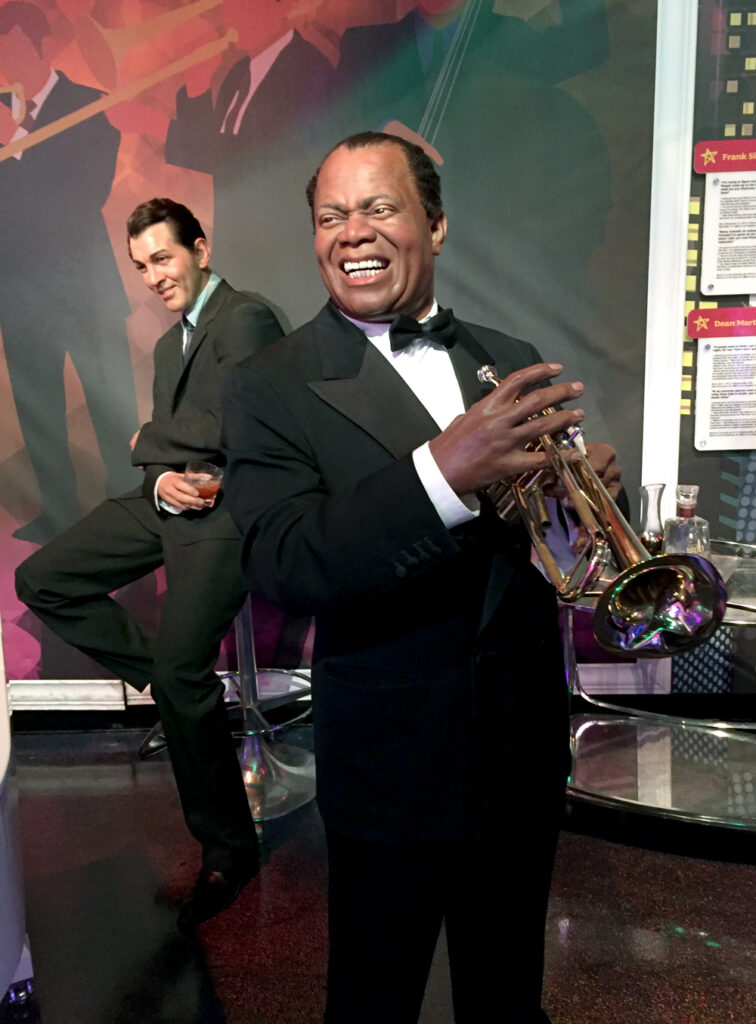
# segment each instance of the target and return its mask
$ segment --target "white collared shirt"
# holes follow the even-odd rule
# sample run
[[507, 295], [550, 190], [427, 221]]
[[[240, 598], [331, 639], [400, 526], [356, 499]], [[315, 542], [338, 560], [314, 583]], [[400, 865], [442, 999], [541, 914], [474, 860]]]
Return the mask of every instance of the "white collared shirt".
[[[390, 323], [372, 323], [345, 317], [362, 331], [374, 346], [404, 380], [442, 431], [453, 419], [465, 411], [464, 401], [448, 351], [444, 345], [424, 335], [397, 352], [392, 352], [389, 337]], [[479, 513], [479, 501], [475, 495], [458, 496], [444, 478], [429, 449], [430, 444], [426, 443], [413, 451], [412, 456], [416, 471], [425, 490], [445, 526], [450, 528], [475, 518]], [[421, 323], [438, 313], [438, 304], [435, 298], [430, 311]]]
[[249, 69], [250, 79], [247, 93], [243, 96], [239, 96], [238, 92], [234, 94], [225, 113], [220, 130], [223, 134], [238, 134], [247, 109], [258, 87], [269, 71], [281, 52], [291, 41], [295, 32], [290, 30], [256, 56], [249, 59]]
[[[60, 75], [52, 68], [47, 81], [34, 97], [27, 98], [35, 102], [35, 108], [31, 115], [35, 123], [38, 118], [41, 108], [58, 80]], [[21, 102], [14, 92], [11, 101], [11, 109], [14, 119], [18, 119], [21, 109]], [[12, 142], [25, 137], [30, 132], [19, 125], [10, 140]], [[20, 160], [23, 155], [23, 151], [13, 154], [14, 159]]]
[[186, 351], [191, 338], [191, 332], [186, 329], [183, 325], [183, 321], [188, 321], [193, 331], [197, 324], [201, 313], [204, 306], [216, 288], [220, 281], [219, 276], [211, 271], [207, 283], [190, 308], [182, 312], [182, 328], [183, 332], [182, 345], [182, 354], [186, 356]]
[[[368, 339], [402, 377], [441, 429], [445, 429], [454, 418], [465, 411], [463, 398], [448, 351], [441, 343], [423, 336], [396, 352], [391, 351], [389, 334], [390, 324], [359, 321], [346, 317], [364, 332]], [[427, 442], [412, 452], [415, 469], [425, 490], [444, 524], [449, 529], [479, 516], [480, 502], [476, 494], [457, 496], [438, 468]], [[551, 512], [553, 525], [549, 535], [560, 563], [564, 568], [574, 566], [574, 561], [571, 546], [578, 534], [570, 515], [566, 516], [566, 533], [557, 515], [557, 498], [547, 498], [546, 502]], [[438, 305], [435, 299], [430, 311], [421, 323], [438, 313]]]

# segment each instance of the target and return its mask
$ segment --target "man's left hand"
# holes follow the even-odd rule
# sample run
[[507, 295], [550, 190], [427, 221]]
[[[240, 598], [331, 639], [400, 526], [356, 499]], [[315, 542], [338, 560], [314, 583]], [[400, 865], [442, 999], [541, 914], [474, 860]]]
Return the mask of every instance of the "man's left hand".
[[612, 498], [616, 499], [622, 487], [621, 478], [621, 471], [616, 459], [616, 453], [611, 445], [604, 443], [586, 443], [586, 450], [589, 463]]
[[[612, 499], [616, 499], [622, 487], [621, 478], [621, 471], [616, 460], [616, 453], [611, 445], [603, 443], [586, 443], [586, 450], [588, 462], [603, 484]], [[549, 484], [544, 485], [544, 492], [549, 496], [558, 498], [567, 507], [572, 507], [565, 487], [557, 480]]]
[[131, 439], [129, 443], [131, 452], [133, 451], [138, 439], [141, 427], [134, 434]]

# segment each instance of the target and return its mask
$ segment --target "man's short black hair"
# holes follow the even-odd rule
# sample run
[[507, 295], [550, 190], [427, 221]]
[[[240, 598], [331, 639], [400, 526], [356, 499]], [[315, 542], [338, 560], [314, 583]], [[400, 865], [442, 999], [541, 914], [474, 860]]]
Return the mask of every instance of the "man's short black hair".
[[185, 248], [192, 250], [197, 239], [206, 237], [205, 233], [196, 217], [187, 207], [168, 198], [154, 198], [137, 206], [127, 221], [127, 239], [135, 239], [149, 227], [166, 221], [171, 227], [175, 240]]
[[40, 57], [43, 56], [43, 42], [50, 34], [50, 28], [48, 20], [44, 13], [34, 4], [20, 0], [11, 0], [0, 7], [0, 34], [5, 35], [12, 31], [14, 27], [20, 27], [23, 32], [32, 43]]
[[387, 145], [396, 145], [403, 150], [421, 202], [429, 218], [434, 221], [443, 211], [440, 179], [432, 161], [422, 148], [401, 137], [381, 132], [367, 131], [349, 136], [337, 143], [326, 155], [306, 187], [307, 200], [314, 218], [314, 196], [319, 173], [324, 163], [333, 152], [342, 147], [350, 150]]

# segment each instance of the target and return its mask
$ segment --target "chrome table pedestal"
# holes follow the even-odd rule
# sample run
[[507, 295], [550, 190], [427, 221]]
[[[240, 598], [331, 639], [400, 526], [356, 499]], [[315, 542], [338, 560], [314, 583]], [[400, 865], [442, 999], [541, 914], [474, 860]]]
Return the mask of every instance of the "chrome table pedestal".
[[[303, 700], [310, 692], [309, 672], [305, 670], [258, 669], [255, 657], [251, 602], [248, 596], [235, 621], [235, 629], [243, 723], [240, 761], [246, 792], [254, 820], [259, 822], [287, 814], [313, 800], [316, 789], [314, 756], [307, 750], [281, 742], [276, 735], [284, 726], [272, 726], [265, 717], [264, 711]], [[307, 708], [286, 723], [289, 727], [308, 713]]]

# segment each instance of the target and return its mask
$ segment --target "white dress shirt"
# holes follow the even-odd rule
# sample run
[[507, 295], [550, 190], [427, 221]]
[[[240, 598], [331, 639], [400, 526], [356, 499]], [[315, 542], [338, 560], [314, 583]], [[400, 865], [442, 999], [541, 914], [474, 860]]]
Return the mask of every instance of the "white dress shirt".
[[241, 97], [237, 91], [231, 99], [224, 116], [220, 131], [224, 134], [238, 134], [247, 109], [258, 87], [269, 71], [281, 52], [291, 41], [295, 32], [290, 30], [259, 54], [249, 60], [250, 81], [246, 94]]
[[[30, 116], [36, 121], [43, 105], [59, 78], [58, 73], [52, 68], [45, 84], [33, 97], [27, 98], [33, 101], [35, 106]], [[22, 104], [17, 95], [13, 92], [11, 100], [11, 109], [14, 119], [18, 120]], [[12, 142], [22, 138], [29, 134], [28, 130], [18, 126], [10, 140]], [[23, 151], [12, 154], [15, 160], [21, 160]]]
[[[447, 349], [443, 344], [425, 336], [421, 336], [399, 351], [392, 352], [389, 335], [390, 324], [366, 322], [346, 317], [365, 334], [367, 338], [401, 376], [438, 425], [440, 431], [446, 428], [456, 416], [465, 412], [463, 397]], [[479, 513], [479, 501], [475, 495], [458, 496], [442, 475], [429, 449], [429, 444], [425, 443], [412, 453], [415, 468], [422, 484], [445, 526], [450, 528], [475, 518]], [[421, 323], [438, 313], [438, 303], [434, 300], [431, 310]]]
[[[368, 339], [397, 371], [442, 430], [458, 415], [465, 412], [463, 397], [447, 350], [444, 345], [423, 335], [399, 351], [392, 352], [389, 335], [390, 324], [359, 321], [346, 317], [364, 332]], [[479, 516], [480, 502], [475, 494], [457, 496], [439, 470], [427, 442], [412, 452], [414, 465], [422, 484], [445, 526], [451, 528]], [[574, 565], [575, 558], [570, 547], [578, 535], [570, 515], [566, 516], [566, 533], [556, 509], [557, 499], [547, 497], [546, 501], [552, 515], [552, 527], [550, 531], [550, 545], [560, 565], [565, 569]], [[438, 303], [434, 300], [432, 308], [421, 323], [438, 313]]]

